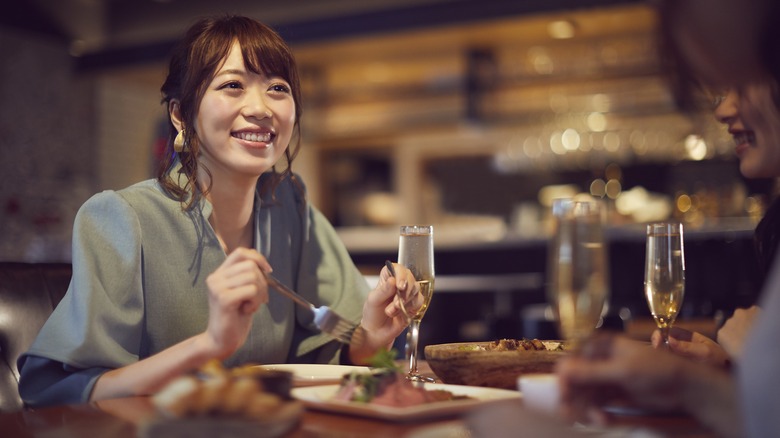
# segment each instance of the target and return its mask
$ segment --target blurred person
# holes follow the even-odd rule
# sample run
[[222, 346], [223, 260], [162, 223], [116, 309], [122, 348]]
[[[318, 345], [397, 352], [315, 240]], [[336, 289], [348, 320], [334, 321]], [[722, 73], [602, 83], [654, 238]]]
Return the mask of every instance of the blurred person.
[[717, 333], [717, 339], [718, 343], [726, 352], [731, 358], [741, 358], [743, 354], [744, 345], [755, 322], [760, 315], [761, 308], [755, 305], [745, 309], [740, 308], [736, 309], [732, 317], [727, 320], [724, 325]]
[[[581, 353], [561, 361], [557, 368], [561, 385], [562, 413], [569, 419], [586, 419], [601, 422], [609, 418], [604, 408], [617, 402], [655, 410], [688, 412], [723, 436], [780, 436], [780, 418], [777, 414], [777, 389], [780, 385], [780, 351], [772, 347], [780, 336], [780, 321], [773, 316], [780, 312], [780, 260], [774, 256], [777, 246], [776, 216], [771, 207], [757, 231], [760, 252], [768, 268], [760, 299], [760, 308], [738, 313], [731, 329], [734, 338], [721, 337], [734, 355], [742, 353], [735, 371], [709, 366], [617, 336], [601, 336], [586, 344]], [[758, 0], [736, 3], [732, 0], [717, 1], [662, 1], [662, 20], [678, 53], [681, 68], [707, 83], [729, 91], [716, 108], [716, 117], [727, 125], [734, 139], [741, 173], [751, 178], [780, 176], [780, 99], [778, 95], [779, 74], [777, 63], [778, 37], [773, 22], [779, 18], [777, 2]], [[746, 33], [736, 35], [727, 29]], [[719, 43], [727, 44], [721, 53]]]
[[[722, 123], [728, 126], [728, 130], [734, 137], [736, 145], [735, 152], [739, 160], [741, 173], [747, 178], [775, 178], [780, 176], [780, 148], [774, 145], [780, 145], [780, 112], [777, 105], [777, 86], [773, 82], [767, 80], [759, 83], [753, 83], [740, 87], [734, 87], [716, 98], [715, 116]], [[697, 360], [719, 364], [728, 364], [732, 360], [738, 360], [748, 331], [760, 310], [756, 305], [748, 309], [737, 309], [734, 314], [718, 332], [718, 344], [705, 336], [681, 329], [673, 330], [669, 346], [674, 351]], [[780, 198], [774, 200], [756, 228], [755, 243], [760, 279], [759, 284], [763, 284], [769, 272], [779, 242], [780, 226]], [[661, 343], [660, 332], [655, 331], [651, 340], [656, 347]]]
[[[161, 89], [170, 124], [167, 146], [156, 178], [120, 190], [99, 192], [82, 206], [75, 220], [73, 238], [73, 277], [66, 295], [48, 320], [30, 349], [19, 360], [21, 397], [29, 407], [154, 393], [175, 377], [194, 370], [212, 359], [224, 360], [228, 366], [250, 363], [365, 363], [377, 351], [388, 348], [408, 324], [393, 302], [397, 286], [404, 288], [414, 278], [400, 265], [393, 279], [384, 268], [373, 291], [356, 268], [334, 230], [321, 213], [306, 200], [304, 183], [290, 170], [300, 144], [300, 84], [292, 51], [275, 31], [252, 19], [235, 15], [201, 20], [190, 28], [171, 56], [168, 75]], [[348, 347], [310, 326], [311, 315], [285, 296], [270, 294], [264, 273], [273, 274], [316, 305], [327, 305], [359, 326]]]
[[[721, 436], [780, 436], [780, 418], [777, 414], [776, 388], [780, 386], [780, 351], [772, 347], [780, 335], [780, 321], [772, 316], [780, 311], [780, 260], [773, 256], [777, 242], [772, 236], [776, 227], [766, 236], [759, 225], [756, 239], [763, 245], [767, 276], [761, 295], [761, 311], [735, 312], [734, 326], [753, 329], [730, 330], [743, 349], [740, 361], [734, 369], [710, 366], [614, 334], [600, 333], [582, 347], [578, 353], [560, 361], [557, 366], [561, 395], [561, 414], [569, 421], [609, 422], [609, 407], [629, 406], [660, 412], [688, 412]], [[672, 75], [675, 95], [683, 108], [691, 108], [691, 78], [730, 91], [720, 103], [716, 115], [721, 122], [728, 124], [735, 141], [741, 172], [748, 177], [780, 176], [780, 118], [778, 110], [778, 40], [774, 23], [779, 17], [777, 3], [764, 0], [736, 1], [668, 0], [658, 2], [666, 44], [664, 52], [676, 68]], [[489, 430], [520, 429], [512, 416], [503, 421], [473, 421], [476, 436], [490, 436]], [[763, 223], [772, 224], [774, 219], [769, 211]], [[735, 356], [740, 348], [730, 348]]]

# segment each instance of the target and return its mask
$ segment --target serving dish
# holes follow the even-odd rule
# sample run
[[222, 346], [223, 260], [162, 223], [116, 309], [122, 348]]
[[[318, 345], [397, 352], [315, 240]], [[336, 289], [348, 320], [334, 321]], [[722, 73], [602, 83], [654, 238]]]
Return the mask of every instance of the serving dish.
[[557, 341], [542, 341], [549, 349], [560, 345], [562, 349], [556, 350], [491, 351], [486, 349], [491, 341], [481, 342], [458, 343], [427, 345], [424, 350], [425, 358], [431, 369], [442, 382], [448, 384], [477, 386], [510, 389], [516, 388], [518, 376], [527, 373], [552, 373], [556, 362], [567, 354], [567, 344]]

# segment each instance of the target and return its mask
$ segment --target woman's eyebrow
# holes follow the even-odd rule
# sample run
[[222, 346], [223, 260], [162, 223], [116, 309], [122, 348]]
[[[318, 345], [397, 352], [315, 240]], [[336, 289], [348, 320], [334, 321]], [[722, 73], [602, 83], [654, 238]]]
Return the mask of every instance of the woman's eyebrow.
[[215, 77], [227, 75], [231, 75], [235, 74], [236, 75], [242, 75], [246, 73], [244, 70], [240, 69], [226, 69], [228, 70], [223, 70], [219, 72], [215, 75]]

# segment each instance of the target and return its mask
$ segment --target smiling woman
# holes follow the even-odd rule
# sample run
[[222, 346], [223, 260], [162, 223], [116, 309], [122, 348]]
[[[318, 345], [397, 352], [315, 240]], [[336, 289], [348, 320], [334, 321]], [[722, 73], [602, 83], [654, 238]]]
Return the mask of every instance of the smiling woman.
[[[176, 377], [193, 371], [213, 359], [224, 360], [228, 366], [250, 363], [363, 363], [379, 349], [388, 348], [407, 323], [391, 302], [396, 293], [396, 280], [383, 271], [375, 290], [370, 290], [334, 230], [321, 213], [306, 200], [304, 184], [290, 169], [299, 145], [289, 146], [300, 129], [300, 87], [294, 59], [288, 46], [272, 29], [248, 17], [228, 16], [198, 21], [174, 50], [162, 91], [171, 125], [158, 177], [118, 191], [106, 191], [93, 196], [80, 209], [74, 225], [73, 278], [67, 293], [21, 361], [20, 393], [26, 404], [38, 406], [155, 393]], [[347, 346], [320, 331], [312, 323], [312, 315], [283, 296], [270, 293], [265, 274], [271, 272], [317, 306], [327, 306], [359, 327]], [[398, 281], [415, 281], [405, 269], [398, 273]]]

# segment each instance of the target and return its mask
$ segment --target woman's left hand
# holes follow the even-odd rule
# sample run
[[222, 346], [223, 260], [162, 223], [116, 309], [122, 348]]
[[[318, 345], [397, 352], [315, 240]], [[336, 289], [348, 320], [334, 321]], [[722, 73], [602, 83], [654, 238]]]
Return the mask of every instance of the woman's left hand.
[[[692, 332], [682, 328], [676, 327], [671, 327], [669, 334], [669, 349], [673, 352], [681, 356], [714, 366], [726, 368], [730, 365], [730, 358], [727, 352], [716, 342], [704, 335], [697, 332]], [[663, 343], [663, 337], [659, 329], [656, 329], [651, 336], [651, 343], [656, 348], [661, 348]]]
[[382, 268], [376, 288], [370, 292], [364, 304], [362, 321], [350, 345], [350, 358], [354, 364], [364, 363], [381, 348], [389, 349], [394, 341], [408, 325], [408, 320], [398, 307], [395, 298], [398, 291], [403, 291], [415, 283], [414, 277], [410, 271], [401, 265], [394, 264], [395, 276], [390, 273], [386, 267]]

